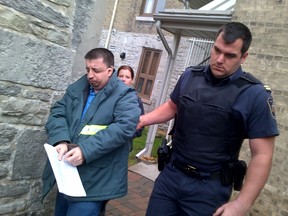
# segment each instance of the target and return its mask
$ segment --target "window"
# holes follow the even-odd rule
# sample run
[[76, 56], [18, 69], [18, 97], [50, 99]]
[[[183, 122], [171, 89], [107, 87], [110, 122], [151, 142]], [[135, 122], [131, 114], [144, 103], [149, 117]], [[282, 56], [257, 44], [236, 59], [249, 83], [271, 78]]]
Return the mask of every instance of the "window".
[[141, 6], [140, 17], [152, 17], [154, 12], [155, 13], [156, 13], [160, 11], [163, 11], [165, 7], [166, 0], [143, 0]]
[[141, 57], [138, 69], [136, 80], [136, 84], [135, 88], [137, 91], [140, 97], [144, 99], [149, 100], [151, 95], [157, 73], [158, 68], [162, 52], [161, 50], [160, 50], [144, 47], [142, 51]]

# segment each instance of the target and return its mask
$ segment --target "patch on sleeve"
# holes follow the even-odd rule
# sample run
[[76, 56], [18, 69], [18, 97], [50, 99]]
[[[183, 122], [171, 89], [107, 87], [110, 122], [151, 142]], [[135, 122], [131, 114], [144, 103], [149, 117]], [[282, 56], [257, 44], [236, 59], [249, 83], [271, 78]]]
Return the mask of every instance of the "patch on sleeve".
[[271, 98], [272, 97], [268, 98], [267, 102], [270, 110], [271, 112], [272, 117], [275, 119], [276, 119], [276, 115], [275, 108], [273, 103], [273, 99]]

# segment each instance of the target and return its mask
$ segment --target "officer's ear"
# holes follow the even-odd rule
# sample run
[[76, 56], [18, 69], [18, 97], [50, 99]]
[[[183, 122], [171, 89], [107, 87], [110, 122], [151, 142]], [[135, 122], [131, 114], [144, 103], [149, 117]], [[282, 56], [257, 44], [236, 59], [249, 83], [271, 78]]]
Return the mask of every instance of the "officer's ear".
[[241, 60], [241, 64], [243, 64], [248, 56], [248, 52], [246, 52], [242, 55]]

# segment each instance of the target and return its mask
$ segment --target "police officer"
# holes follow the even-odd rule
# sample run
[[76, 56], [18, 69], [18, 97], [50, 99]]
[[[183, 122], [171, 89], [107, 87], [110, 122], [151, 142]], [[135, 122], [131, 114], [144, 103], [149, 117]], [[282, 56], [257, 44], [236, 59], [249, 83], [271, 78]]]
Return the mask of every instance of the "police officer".
[[[165, 167], [156, 180], [149, 202], [146, 216], [202, 216], [243, 216], [247, 214], [263, 187], [268, 177], [271, 166], [275, 137], [279, 134], [276, 123], [271, 92], [264, 88], [261, 82], [250, 74], [243, 71], [241, 67], [248, 55], [248, 50], [252, 40], [251, 32], [243, 23], [233, 22], [224, 25], [219, 29], [215, 42], [211, 50], [211, 56], [209, 65], [201, 67], [190, 67], [182, 74], [168, 101], [149, 113], [140, 117], [138, 128], [159, 123], [163, 123], [173, 118], [177, 113], [177, 122], [173, 139], [173, 149], [170, 161]], [[251, 156], [247, 171], [245, 165], [238, 160], [239, 152], [244, 139], [249, 139], [249, 144]], [[234, 200], [229, 201], [233, 187], [240, 191]], [[247, 172], [243, 186], [241, 181]]]

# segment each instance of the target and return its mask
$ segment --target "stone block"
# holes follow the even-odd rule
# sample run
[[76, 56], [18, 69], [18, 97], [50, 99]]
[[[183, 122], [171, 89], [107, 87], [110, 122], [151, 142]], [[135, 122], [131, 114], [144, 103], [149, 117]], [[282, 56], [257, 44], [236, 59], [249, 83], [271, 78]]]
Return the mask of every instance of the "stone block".
[[3, 166], [3, 162], [2, 165], [0, 167], [0, 179], [7, 177], [9, 171], [7, 167]]
[[[19, 212], [23, 211], [26, 207], [26, 203], [25, 200], [21, 199], [15, 199], [7, 201], [4, 201], [0, 199], [0, 204], [1, 202], [0, 209], [0, 215], [11, 216], [12, 216], [16, 215], [15, 213], [15, 212]], [[19, 215], [21, 214], [16, 214]]]
[[[59, 90], [63, 90], [67, 87], [71, 73], [71, 51], [59, 46], [48, 44], [40, 40], [22, 36], [0, 29], [0, 71], [0, 80], [4, 80], [19, 84], [28, 85], [40, 88], [49, 88]], [[15, 52], [16, 49], [19, 52]]]
[[59, 27], [64, 27], [68, 28], [70, 23], [69, 21], [69, 17], [60, 12], [55, 10], [49, 6], [44, 4], [40, 1], [36, 0], [13, 0], [15, 1], [7, 0], [0, 0], [0, 3], [7, 6], [12, 8], [25, 14], [29, 14], [39, 19], [53, 24]]
[[45, 163], [47, 158], [43, 145], [47, 140], [46, 134], [44, 130], [36, 130], [29, 129], [21, 131], [22, 133], [17, 140], [16, 145], [15, 158], [13, 162], [12, 179], [13, 180], [30, 179], [34, 179], [41, 178]]
[[0, 123], [0, 132], [1, 130], [0, 137], [0, 147], [4, 147], [4, 146], [8, 147], [10, 146], [10, 142], [16, 137], [14, 136], [17, 136], [18, 131], [19, 130], [12, 126], [11, 126], [8, 124], [4, 123]]
[[6, 99], [1, 99], [2, 103], [0, 106], [0, 119], [6, 120], [10, 122], [11, 123], [21, 124], [42, 126], [44, 123], [45, 118], [48, 114], [49, 110], [49, 108], [46, 103], [36, 100], [29, 100], [21, 98], [10, 97]]
[[7, 197], [15, 197], [15, 198], [24, 194], [28, 193], [30, 188], [30, 184], [27, 182], [12, 182], [8, 183], [4, 183], [0, 184], [0, 192], [1, 190], [0, 198]]

